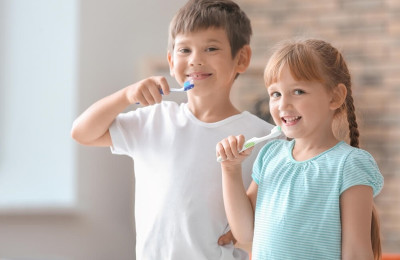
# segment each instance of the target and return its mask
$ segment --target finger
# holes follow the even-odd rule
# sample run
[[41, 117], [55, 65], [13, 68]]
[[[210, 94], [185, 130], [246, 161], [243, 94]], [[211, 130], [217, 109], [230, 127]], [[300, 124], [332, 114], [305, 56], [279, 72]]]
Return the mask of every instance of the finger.
[[221, 155], [223, 148], [221, 143], [219, 141], [216, 146], [216, 157], [222, 156]]
[[233, 157], [233, 159], [236, 159], [239, 155], [239, 144], [238, 142], [239, 140], [237, 136], [230, 136], [228, 139], [230, 144], [231, 150]]
[[149, 89], [151, 87], [155, 84], [152, 78], [148, 78], [146, 79], [141, 81], [136, 84], [135, 83], [135, 88], [134, 92], [135, 100], [139, 103], [144, 106], [146, 106], [150, 105], [154, 103], [153, 99], [151, 96]]
[[238, 135], [237, 137], [236, 135], [238, 146], [238, 151], [240, 151], [242, 149], [245, 142], [245, 137], [242, 135]]
[[218, 240], [218, 244], [222, 246], [225, 245], [229, 244], [232, 240], [229, 239], [226, 235], [222, 235]]
[[216, 154], [217, 158], [220, 156], [222, 160], [226, 160], [227, 158], [227, 157], [224, 145], [223, 146], [223, 142], [225, 142], [225, 139], [223, 140], [217, 144], [216, 149]]
[[227, 233], [223, 235], [219, 238], [218, 243], [220, 245], [222, 245], [231, 244], [229, 243], [234, 242], [234, 238], [233, 235], [231, 231], [228, 231]]
[[243, 148], [244, 142], [245, 140], [243, 135], [240, 135], [236, 136], [236, 137], [238, 145], [239, 151]]
[[135, 98], [136, 102], [136, 104], [141, 104], [143, 106], [148, 106], [149, 104], [144, 96], [142, 92], [138, 93], [137, 93]]
[[234, 245], [237, 241], [234, 236], [231, 230], [227, 232], [227, 234], [232, 242], [233, 242]]
[[157, 103], [161, 103], [162, 99], [162, 94], [160, 92], [161, 89], [159, 85], [157, 85], [148, 89], [149, 91], [150, 96], [151, 94], [151, 99], [154, 103], [152, 104]]
[[218, 240], [218, 245], [222, 246], [225, 245], [229, 244], [230, 243], [228, 239], [225, 238], [225, 236], [221, 236]]
[[152, 105], [156, 103], [153, 92], [158, 89], [158, 85], [155, 82], [151, 81], [150, 82], [146, 82], [146, 84], [142, 89], [142, 95], [143, 95], [145, 99], [148, 104]]
[[159, 77], [158, 82], [158, 84], [160, 88], [164, 94], [165, 95], [169, 95], [170, 93], [170, 87], [165, 77]]
[[251, 153], [254, 148], [254, 146], [252, 147], [247, 149], [242, 152], [241, 155], [247, 156], [251, 154]]
[[235, 159], [236, 155], [235, 157], [234, 152], [237, 148], [236, 149], [237, 144], [236, 142], [236, 138], [232, 136], [229, 137], [225, 139], [221, 142], [223, 146], [225, 152], [226, 158], [226, 160], [231, 160]]

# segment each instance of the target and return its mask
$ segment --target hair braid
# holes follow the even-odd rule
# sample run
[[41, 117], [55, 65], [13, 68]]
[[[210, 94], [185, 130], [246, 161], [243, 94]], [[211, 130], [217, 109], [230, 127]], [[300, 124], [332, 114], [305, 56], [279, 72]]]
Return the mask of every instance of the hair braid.
[[[347, 119], [349, 127], [349, 132], [350, 144], [351, 146], [359, 148], [359, 136], [360, 136], [356, 119], [354, 100], [352, 96], [351, 82], [350, 78], [350, 74], [348, 70], [343, 58], [340, 54], [340, 59], [343, 66], [348, 75], [348, 79], [346, 83], [347, 93], [344, 106], [347, 113]], [[382, 254], [380, 235], [380, 230], [379, 219], [377, 211], [374, 203], [372, 204], [371, 225], [371, 241], [372, 249], [374, 256], [374, 260], [381, 260]]]
[[355, 111], [354, 102], [351, 91], [351, 87], [348, 87], [347, 90], [346, 105], [347, 115], [347, 119], [349, 127], [349, 129], [350, 145], [354, 147], [359, 147], [359, 135], [358, 124], [357, 124]]

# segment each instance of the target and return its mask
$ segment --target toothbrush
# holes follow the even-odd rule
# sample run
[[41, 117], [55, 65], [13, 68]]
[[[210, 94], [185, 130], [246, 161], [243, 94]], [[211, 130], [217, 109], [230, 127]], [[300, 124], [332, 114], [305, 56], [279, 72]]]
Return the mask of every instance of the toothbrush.
[[[259, 143], [264, 141], [270, 139], [277, 137], [281, 134], [281, 127], [279, 126], [275, 126], [267, 136], [261, 137], [260, 138], [254, 137], [248, 140], [244, 143], [243, 148], [238, 152], [240, 153], [254, 146]], [[218, 163], [219, 162], [223, 161], [220, 155], [217, 159]]]
[[[194, 88], [194, 84], [193, 80], [189, 80], [191, 81], [185, 81], [183, 85], [183, 87], [179, 88], [170, 88], [170, 91], [173, 92], [184, 92], [189, 90], [193, 88]], [[164, 94], [162, 90], [163, 89], [160, 89], [160, 93], [163, 95]]]
[[[170, 88], [170, 91], [173, 92], [184, 92], [189, 90], [193, 88], [194, 88], [194, 81], [192, 80], [188, 80], [190, 81], [185, 81], [183, 85], [183, 87], [179, 88]], [[164, 95], [164, 94], [161, 88], [160, 90], [159, 89], [160, 93], [160, 94]], [[136, 102], [136, 104], [141, 104], [138, 102]]]
[[[185, 81], [183, 85], [183, 87], [179, 88], [170, 88], [170, 91], [173, 92], [182, 92], [187, 91], [193, 88], [194, 88], [194, 81], [192, 80], [188, 81]], [[162, 94], [163, 94], [161, 89], [160, 92]]]

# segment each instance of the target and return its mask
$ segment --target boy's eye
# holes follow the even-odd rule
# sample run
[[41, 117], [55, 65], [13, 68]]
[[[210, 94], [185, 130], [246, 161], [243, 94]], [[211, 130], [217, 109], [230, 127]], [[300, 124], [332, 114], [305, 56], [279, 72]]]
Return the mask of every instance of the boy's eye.
[[304, 91], [300, 89], [296, 89], [295, 91], [294, 89], [294, 94], [297, 95], [301, 95], [305, 93]]
[[206, 48], [207, 53], [208, 52], [212, 52], [218, 50], [217, 48], [213, 47], [208, 47], [210, 48]]

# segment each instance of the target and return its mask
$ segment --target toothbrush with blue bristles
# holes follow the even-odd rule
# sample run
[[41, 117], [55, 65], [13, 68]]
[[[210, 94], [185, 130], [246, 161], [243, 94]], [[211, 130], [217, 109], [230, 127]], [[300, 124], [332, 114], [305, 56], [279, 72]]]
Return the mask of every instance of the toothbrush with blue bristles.
[[[254, 137], [248, 140], [244, 143], [243, 148], [238, 152], [240, 153], [256, 145], [257, 144], [270, 139], [275, 138], [281, 135], [281, 127], [279, 126], [275, 126], [267, 136], [261, 137]], [[220, 155], [217, 159], [218, 163], [219, 162], [223, 161]]]
[[[193, 80], [189, 80], [184, 82], [183, 87], [179, 88], [170, 88], [170, 92], [185, 92], [193, 88], [194, 88], [194, 82]], [[160, 93], [160, 94], [164, 95], [163, 91], [162, 90], [161, 88], [160, 90], [159, 89]], [[138, 102], [136, 102], [136, 104], [141, 104]]]
[[[183, 85], [183, 87], [179, 88], [170, 88], [170, 91], [173, 92], [184, 92], [189, 90], [193, 88], [194, 88], [194, 81], [192, 80], [188, 80], [190, 81], [185, 81]], [[164, 94], [162, 90], [160, 88], [160, 93], [163, 94]]]

